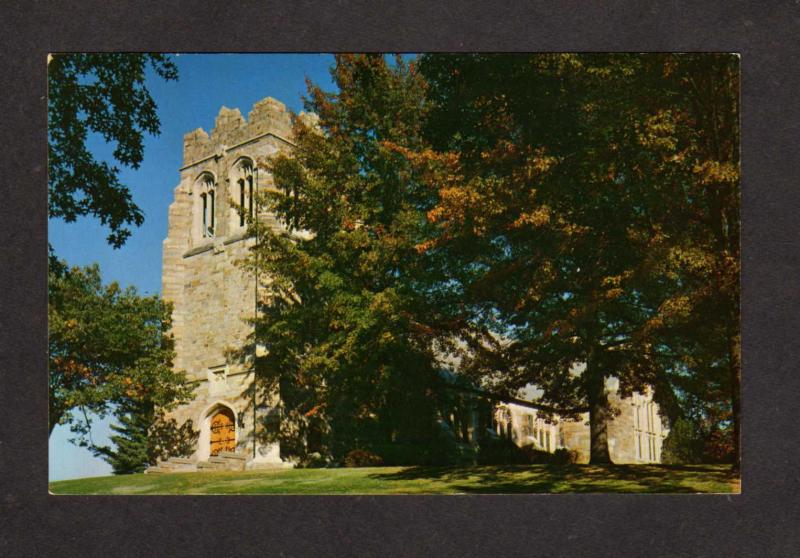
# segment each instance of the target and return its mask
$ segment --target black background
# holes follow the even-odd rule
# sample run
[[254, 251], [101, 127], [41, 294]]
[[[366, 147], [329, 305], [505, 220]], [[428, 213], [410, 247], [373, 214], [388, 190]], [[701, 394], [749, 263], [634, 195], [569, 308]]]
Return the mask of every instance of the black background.
[[[800, 337], [800, 195], [797, 151], [800, 107], [800, 2], [626, 2], [597, 0], [593, 2], [423, 2], [218, 2], [84, 2], [7, 2], [0, 3], [0, 135], [0, 425], [0, 555], [11, 556], [508, 556], [669, 557], [799, 556], [798, 499], [798, 341]], [[332, 497], [286, 496], [66, 497], [47, 494], [46, 153], [46, 56], [49, 51], [196, 51], [713, 51], [742, 53], [742, 149], [743, 491], [741, 495], [587, 495]]]

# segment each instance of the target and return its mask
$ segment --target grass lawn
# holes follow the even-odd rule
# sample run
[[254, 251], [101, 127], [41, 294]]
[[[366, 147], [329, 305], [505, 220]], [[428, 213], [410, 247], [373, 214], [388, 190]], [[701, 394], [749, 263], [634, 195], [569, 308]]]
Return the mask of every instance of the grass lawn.
[[135, 495], [154, 494], [454, 494], [477, 493], [512, 494], [527, 493], [739, 493], [739, 480], [731, 477], [728, 466], [710, 465], [672, 466], [624, 465], [602, 466], [578, 465], [556, 468], [545, 465], [518, 466], [440, 467], [389, 467], [322, 469], [293, 469], [234, 472], [214, 472], [111, 476], [53, 482], [48, 486], [53, 494]]

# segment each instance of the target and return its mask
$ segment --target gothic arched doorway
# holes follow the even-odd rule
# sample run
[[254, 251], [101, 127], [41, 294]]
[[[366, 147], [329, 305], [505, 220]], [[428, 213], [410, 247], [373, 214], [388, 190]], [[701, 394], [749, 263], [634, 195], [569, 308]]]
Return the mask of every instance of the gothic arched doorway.
[[221, 452], [235, 452], [236, 447], [235, 432], [235, 419], [232, 411], [226, 407], [217, 409], [211, 419], [210, 426], [210, 456], [216, 456]]

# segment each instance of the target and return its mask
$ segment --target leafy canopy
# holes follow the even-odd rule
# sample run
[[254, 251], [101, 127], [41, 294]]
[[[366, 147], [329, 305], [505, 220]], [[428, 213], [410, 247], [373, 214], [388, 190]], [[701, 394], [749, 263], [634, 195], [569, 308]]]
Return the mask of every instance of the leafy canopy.
[[316, 452], [340, 457], [360, 445], [372, 447], [397, 441], [419, 440], [419, 448], [432, 439], [435, 426], [434, 404], [439, 382], [428, 332], [417, 317], [429, 311], [420, 286], [428, 275], [440, 273], [429, 257], [414, 248], [426, 235], [425, 211], [431, 207], [430, 191], [411, 179], [407, 161], [386, 143], [417, 147], [423, 111], [424, 89], [417, 72], [399, 58], [389, 63], [380, 55], [340, 55], [332, 72], [339, 92], [329, 94], [310, 84], [307, 107], [320, 117], [317, 123], [308, 117], [298, 118], [295, 129], [296, 150], [268, 161], [275, 188], [263, 201], [287, 229], [277, 231], [265, 226], [258, 227], [259, 244], [251, 261], [269, 281], [265, 286], [266, 299], [255, 335], [268, 351], [259, 367], [267, 381], [279, 382], [286, 416], [282, 449], [301, 455]]
[[[603, 386], [605, 377], [618, 377], [623, 395], [652, 385], [665, 408], [674, 402], [678, 374], [704, 378], [705, 369], [687, 364], [682, 350], [694, 343], [693, 351], [731, 362], [726, 343], [738, 332], [737, 281], [738, 174], [736, 116], [737, 61], [731, 56], [695, 55], [485, 55], [424, 55], [419, 68], [428, 81], [431, 112], [425, 129], [433, 150], [407, 154], [419, 177], [438, 193], [438, 203], [426, 216], [439, 230], [419, 246], [420, 250], [447, 253], [445, 260], [477, 271], [462, 287], [470, 317], [461, 335], [468, 345], [463, 361], [473, 376], [511, 390], [532, 382], [544, 389], [544, 399], [562, 408], [588, 403], [592, 428], [592, 459], [608, 460], [604, 429], [607, 403]], [[707, 341], [709, 316], [719, 333]], [[722, 299], [712, 294], [724, 285]]]
[[133, 287], [122, 289], [116, 282], [103, 286], [97, 265], [81, 268], [64, 266], [50, 271], [48, 312], [49, 342], [50, 433], [57, 424], [68, 424], [81, 436], [89, 434], [91, 415], [103, 416], [116, 407], [124, 408], [134, 402], [148, 402], [157, 407], [168, 409], [189, 395], [190, 388], [184, 381], [183, 375], [172, 370], [173, 342], [168, 333], [171, 309], [156, 296], [140, 296]]
[[119, 167], [97, 159], [86, 147], [90, 134], [99, 134], [106, 143], [114, 144], [113, 157], [118, 163], [136, 169], [143, 159], [143, 138], [145, 133], [157, 135], [161, 129], [155, 103], [144, 83], [148, 66], [159, 76], [167, 80], [177, 79], [177, 68], [166, 55], [142, 53], [67, 53], [52, 55], [48, 68], [48, 132], [49, 216], [70, 222], [87, 215], [97, 218], [110, 229], [108, 241], [115, 248], [122, 246], [130, 234], [129, 225], [141, 226], [145, 216], [132, 199], [129, 188], [119, 181]]

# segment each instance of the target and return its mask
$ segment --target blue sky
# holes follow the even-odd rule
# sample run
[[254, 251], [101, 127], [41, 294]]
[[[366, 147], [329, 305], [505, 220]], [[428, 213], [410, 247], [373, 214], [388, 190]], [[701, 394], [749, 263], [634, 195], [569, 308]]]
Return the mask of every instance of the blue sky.
[[[276, 98], [295, 111], [302, 111], [302, 96], [306, 93], [305, 77], [329, 90], [333, 88], [329, 72], [333, 59], [332, 55], [312, 54], [230, 54], [199, 55], [174, 55], [179, 71], [179, 81], [166, 82], [153, 75], [149, 77], [147, 85], [157, 105], [161, 124], [161, 135], [145, 139], [144, 159], [138, 170], [122, 168], [121, 179], [131, 190], [133, 198], [145, 214], [145, 223], [136, 229], [122, 248], [114, 250], [105, 241], [108, 231], [95, 220], [84, 219], [68, 224], [53, 219], [49, 224], [49, 240], [58, 255], [72, 265], [99, 264], [105, 282], [117, 281], [124, 286], [133, 285], [143, 293], [161, 293], [161, 244], [167, 233], [167, 211], [180, 176], [178, 170], [181, 165], [183, 135], [199, 126], [210, 132], [220, 107], [239, 108], [245, 117], [255, 102], [269, 96]], [[105, 462], [68, 442], [71, 435], [68, 428], [57, 426], [49, 440], [49, 478], [55, 480], [110, 474], [111, 469]], [[106, 443], [109, 430], [108, 420], [95, 424], [93, 436], [95, 443]], [[90, 147], [98, 158], [108, 158], [113, 148], [92, 137]]]

